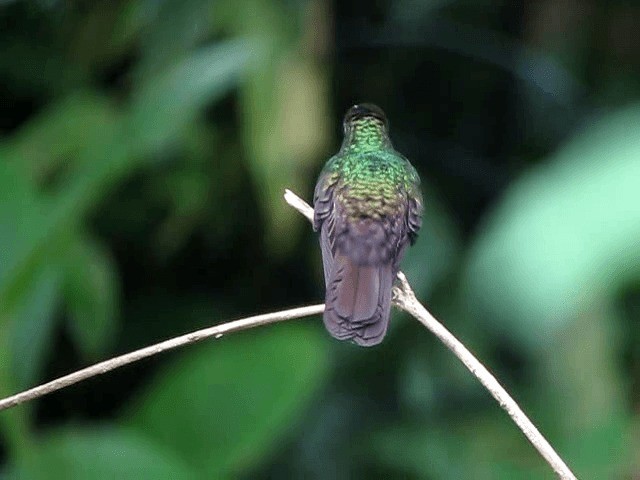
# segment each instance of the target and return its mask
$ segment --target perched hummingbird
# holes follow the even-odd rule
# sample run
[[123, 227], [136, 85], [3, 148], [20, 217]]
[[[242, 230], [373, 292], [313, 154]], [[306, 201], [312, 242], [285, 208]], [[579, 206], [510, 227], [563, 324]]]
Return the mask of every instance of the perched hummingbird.
[[361, 104], [350, 107], [343, 120], [344, 139], [339, 152], [329, 160], [320, 174], [314, 193], [314, 230], [319, 230], [326, 288], [324, 324], [332, 336], [341, 340], [351, 340], [360, 346], [372, 346], [382, 342], [388, 327], [393, 283], [401, 260], [408, 245], [414, 243], [421, 225], [423, 205], [418, 174], [408, 160], [393, 148], [388, 132], [388, 122], [384, 113], [379, 107], [371, 104]]

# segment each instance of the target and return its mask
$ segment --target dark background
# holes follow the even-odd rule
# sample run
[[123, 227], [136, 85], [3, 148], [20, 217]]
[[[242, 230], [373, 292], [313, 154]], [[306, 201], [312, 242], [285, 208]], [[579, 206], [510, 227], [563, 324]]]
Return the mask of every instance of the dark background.
[[[405, 260], [404, 269], [419, 298], [496, 374], [580, 478], [630, 479], [640, 477], [640, 103], [640, 7], [635, 2], [594, 0], [491, 1], [438, 0], [354, 1], [181, 0], [41, 1], [1, 0], [0, 5], [0, 397], [90, 364], [188, 331], [237, 318], [321, 301], [324, 296], [319, 247], [308, 223], [281, 199], [285, 187], [310, 200], [321, 165], [340, 147], [342, 114], [355, 102], [376, 102], [388, 113], [394, 145], [414, 163], [424, 181], [425, 213], [422, 235]], [[552, 472], [484, 389], [438, 341], [409, 316], [394, 312], [390, 331], [381, 347], [365, 349], [332, 340], [317, 317], [257, 329], [155, 357], [0, 414], [0, 479], [205, 478], [339, 478], [512, 479], [552, 478]]]

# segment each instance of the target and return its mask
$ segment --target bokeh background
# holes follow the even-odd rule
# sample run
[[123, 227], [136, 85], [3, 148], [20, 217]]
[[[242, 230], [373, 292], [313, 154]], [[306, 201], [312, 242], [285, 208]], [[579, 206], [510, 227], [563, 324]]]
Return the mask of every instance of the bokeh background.
[[[422, 177], [426, 208], [422, 234], [403, 266], [420, 299], [492, 369], [581, 479], [640, 479], [640, 36], [640, 5], [626, 0], [498, 0], [284, 0], [1, 0], [0, 13], [0, 397], [90, 364], [188, 331], [237, 318], [321, 301], [324, 296], [319, 247], [308, 222], [281, 200], [287, 186], [309, 200], [321, 166], [340, 146], [342, 113], [356, 101], [374, 101], [387, 111], [396, 148], [412, 160]], [[523, 479], [554, 478], [549, 468], [481, 386], [439, 342], [412, 319], [396, 312], [384, 344], [369, 350], [331, 340], [318, 317], [258, 329], [166, 354], [88, 381], [29, 404], [0, 413], [0, 477], [8, 479], [111, 479], [310, 478]]]

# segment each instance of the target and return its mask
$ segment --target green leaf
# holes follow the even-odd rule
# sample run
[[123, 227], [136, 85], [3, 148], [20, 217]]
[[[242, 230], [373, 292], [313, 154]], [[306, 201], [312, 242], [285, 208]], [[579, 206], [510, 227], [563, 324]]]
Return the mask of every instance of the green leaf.
[[66, 265], [64, 294], [69, 314], [69, 324], [70, 330], [78, 346], [87, 359], [94, 359], [100, 356], [109, 345], [115, 334], [119, 299], [119, 280], [113, 260], [107, 250], [94, 241], [85, 238], [75, 242], [69, 253]]
[[394, 469], [400, 478], [407, 476], [427, 479], [436, 478], [445, 480], [449, 479], [472, 478], [486, 478], [479, 472], [486, 470], [474, 464], [470, 456], [469, 446], [453, 432], [446, 429], [423, 425], [419, 428], [406, 426], [388, 427], [381, 431], [373, 434], [366, 443], [366, 448], [374, 453], [370, 456], [372, 463]]
[[489, 415], [475, 415], [471, 418], [460, 417], [456, 420], [436, 425], [433, 419], [427, 424], [406, 424], [394, 427], [389, 427], [371, 436], [364, 447], [374, 452], [373, 461], [377, 464], [392, 468], [406, 476], [429, 479], [452, 479], [471, 478], [480, 480], [507, 479], [538, 479], [551, 478], [553, 472], [503, 412], [497, 410]]
[[425, 192], [424, 202], [426, 206], [423, 221], [423, 225], [415, 245], [408, 249], [402, 268], [418, 296], [424, 298], [429, 296], [435, 285], [442, 277], [449, 273], [455, 264], [460, 250], [460, 234], [447, 211], [428, 185], [422, 185]]
[[640, 189], [637, 182], [640, 177], [640, 140], [636, 132], [640, 119], [640, 105], [608, 116], [575, 138], [544, 165], [530, 172], [512, 186], [499, 205], [487, 220], [471, 252], [465, 280], [465, 292], [469, 306], [477, 316], [495, 322], [494, 328], [511, 335], [524, 345], [534, 347], [540, 343], [541, 332], [552, 336], [579, 312], [615, 295], [620, 287], [632, 279], [640, 278], [640, 250], [637, 245], [640, 234]]
[[[18, 168], [18, 164], [9, 162], [6, 155], [0, 155], [0, 246], [0, 286], [10, 281], [19, 282], [24, 282], [29, 273], [33, 274], [33, 270], [28, 271], [18, 271], [16, 259], [26, 255], [28, 251], [28, 240], [33, 237], [40, 228], [42, 217], [42, 207], [38, 201], [34, 185], [30, 183], [26, 173]], [[6, 304], [0, 295], [0, 323], [7, 318], [7, 314], [11, 311], [11, 307], [15, 307], [15, 302], [11, 305]]]
[[102, 429], [93, 427], [78, 429], [65, 429], [52, 432], [18, 464], [9, 469], [6, 480], [88, 480], [103, 480], [122, 479], [139, 480], [150, 479], [184, 480], [201, 478], [170, 452], [156, 445], [138, 434], [120, 429]]
[[83, 146], [98, 141], [104, 137], [105, 131], [111, 129], [117, 118], [117, 112], [107, 99], [84, 90], [61, 99], [32, 120], [10, 140], [11, 156], [16, 163], [28, 166], [31, 174], [38, 181], [58, 168], [72, 168], [78, 160], [90, 161], [94, 159], [78, 156]]
[[[305, 13], [304, 4], [290, 4], [257, 0], [243, 0], [239, 3], [219, 1], [214, 12], [215, 20], [223, 29], [258, 39], [261, 49], [261, 55], [240, 89], [239, 94], [242, 116], [243, 144], [247, 152], [248, 166], [252, 175], [261, 213], [266, 219], [265, 243], [272, 254], [283, 256], [294, 244], [296, 231], [304, 226], [291, 213], [291, 209], [282, 199], [284, 188], [292, 188], [300, 193], [310, 189], [318, 153], [324, 151], [329, 143], [333, 125], [330, 121], [328, 94], [330, 80], [326, 69], [317, 59], [300, 53], [299, 40], [300, 31], [306, 28], [303, 20]], [[330, 21], [324, 14], [314, 16], [314, 29], [321, 31]]]
[[324, 337], [318, 330], [289, 325], [272, 327], [268, 332], [248, 333], [226, 340], [214, 342], [188, 352], [152, 384], [125, 418], [125, 422], [167, 447], [177, 452], [187, 462], [205, 473], [207, 479], [246, 472], [264, 458], [307, 406], [322, 383], [328, 368]]
[[146, 15], [147, 19], [153, 19], [144, 30], [142, 37], [142, 43], [143, 53], [139, 68], [146, 74], [155, 74], [163, 66], [182, 57], [196, 44], [206, 38], [212, 26], [210, 21], [211, 11], [216, 3], [205, 0], [167, 0], [162, 2], [148, 1], [136, 2], [140, 6], [137, 8], [147, 10]]
[[[291, 213], [291, 209], [282, 199], [283, 192], [287, 187], [302, 192], [309, 189], [313, 180], [313, 172], [318, 153], [324, 150], [329, 142], [330, 128], [326, 91], [328, 82], [325, 72], [315, 63], [292, 53], [296, 47], [283, 33], [287, 30], [279, 24], [290, 22], [289, 16], [274, 9], [269, 12], [264, 12], [263, 17], [271, 29], [278, 30], [279, 40], [274, 42], [274, 35], [268, 34], [265, 48], [273, 58], [271, 62], [261, 64], [243, 86], [241, 95], [244, 112], [244, 140], [249, 156], [248, 166], [256, 184], [259, 205], [267, 221], [265, 241], [271, 253], [278, 255], [284, 255], [294, 244], [296, 230], [304, 225]], [[270, 4], [260, 2], [265, 7]]]
[[[627, 382], [619, 367], [619, 358], [624, 331], [620, 327], [623, 323], [614, 309], [608, 306], [597, 309], [592, 309], [579, 315], [567, 328], [564, 335], [560, 335], [550, 341], [545, 349], [540, 349], [537, 370], [539, 381], [545, 388], [535, 390], [534, 395], [538, 400], [541, 410], [548, 419], [547, 423], [556, 427], [563, 428], [568, 438], [573, 438], [580, 435], [581, 431], [600, 423], [601, 419], [618, 416], [626, 412], [629, 394]], [[551, 404], [561, 406], [561, 409], [549, 409], [544, 407]], [[589, 365], [589, 374], [585, 375], [584, 371], [585, 365]], [[565, 411], [570, 411], [572, 415], [566, 415]]]
[[32, 386], [39, 378], [39, 374], [42, 370], [47, 354], [50, 350], [51, 338], [54, 326], [55, 312], [60, 291], [61, 276], [60, 269], [55, 266], [47, 266], [37, 276], [31, 288], [27, 293], [12, 318], [9, 343], [12, 353], [11, 371], [15, 380], [12, 387], [19, 391]]
[[200, 109], [229, 91], [238, 81], [240, 76], [246, 69], [250, 60], [255, 53], [255, 46], [246, 41], [234, 40], [202, 48], [188, 57], [145, 80], [134, 97], [130, 120], [132, 129], [136, 132], [137, 148], [143, 152], [154, 151], [175, 141]]
[[[0, 310], [0, 314], [5, 313], [4, 318], [5, 322], [0, 322], [0, 397], [8, 396], [33, 385], [39, 378], [51, 346], [51, 336], [55, 323], [55, 310], [60, 289], [60, 272], [57, 264], [44, 267], [34, 273], [32, 284], [10, 313]], [[5, 412], [0, 418], [0, 428], [7, 446], [16, 454], [29, 450], [31, 438], [29, 424], [34, 403]]]
[[[20, 165], [23, 155], [19, 148], [5, 147], [2, 152], [7, 161], [0, 163], [0, 202], [3, 206], [0, 213], [0, 231], [8, 237], [0, 256], [0, 307], [8, 312], [24, 292], [29, 279], [35, 268], [51, 254], [52, 244], [59, 248], [65, 248], [67, 243], [61, 241], [62, 237], [80, 221], [85, 213], [99, 201], [109, 188], [136, 164], [128, 148], [129, 138], [115, 116], [111, 122], [99, 122], [102, 127], [101, 134], [87, 137], [76, 137], [79, 143], [74, 151], [79, 160], [77, 168], [68, 173], [54, 194], [47, 198], [37, 198], [34, 192], [24, 188], [26, 181], [16, 174], [14, 165]], [[56, 115], [57, 109], [44, 114]]]
[[623, 470], [630, 467], [634, 452], [630, 445], [632, 430], [632, 416], [628, 406], [630, 395], [628, 380], [619, 367], [621, 346], [626, 330], [619, 328], [624, 324], [617, 311], [609, 306], [604, 306], [598, 310], [593, 309], [580, 315], [567, 329], [564, 335], [557, 336], [540, 354], [537, 376], [532, 383], [544, 387], [535, 389], [532, 396], [536, 401], [537, 411], [534, 416], [542, 430], [558, 438], [557, 447], [580, 478], [621, 478]]
[[637, 457], [637, 451], [633, 451], [630, 444], [633, 433], [629, 416], [616, 416], [599, 417], [591, 426], [580, 431], [578, 435], [572, 435], [566, 438], [562, 446], [562, 453], [569, 462], [578, 478], [624, 478], [631, 469], [632, 460]]

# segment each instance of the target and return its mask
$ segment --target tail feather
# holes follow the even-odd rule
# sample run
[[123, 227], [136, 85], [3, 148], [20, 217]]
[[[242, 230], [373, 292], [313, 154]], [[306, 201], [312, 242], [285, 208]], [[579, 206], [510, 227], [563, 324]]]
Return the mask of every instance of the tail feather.
[[336, 338], [342, 340], [349, 339], [362, 346], [372, 346], [381, 342], [387, 330], [390, 315], [391, 297], [391, 291], [393, 280], [393, 266], [391, 261], [383, 265], [358, 265], [349, 257], [339, 254], [334, 257], [328, 277], [324, 321], [327, 330]]
[[354, 265], [347, 257], [337, 259], [338, 266], [330, 288], [332, 296], [332, 304], [337, 314], [343, 318], [349, 318], [352, 323], [366, 323], [374, 317], [378, 308], [379, 290], [379, 269], [375, 267]]

